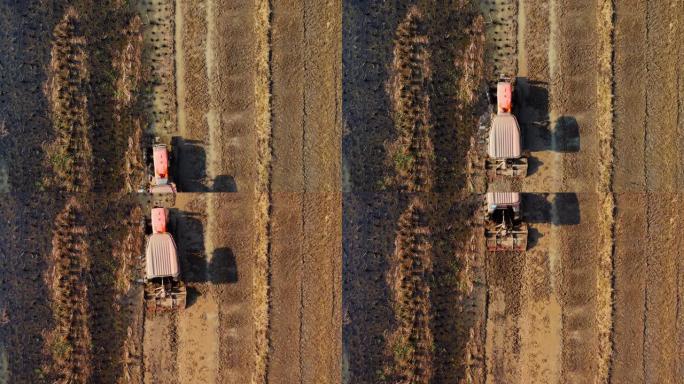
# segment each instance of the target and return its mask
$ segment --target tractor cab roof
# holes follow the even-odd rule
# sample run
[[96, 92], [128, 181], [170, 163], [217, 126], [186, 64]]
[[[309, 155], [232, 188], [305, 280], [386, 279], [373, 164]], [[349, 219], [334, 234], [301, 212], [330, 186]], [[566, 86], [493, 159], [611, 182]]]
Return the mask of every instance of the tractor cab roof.
[[161, 277], [171, 277], [175, 278], [179, 276], [180, 272], [176, 246], [172, 236], [168, 233], [154, 233], [148, 237], [146, 249], [146, 278], [149, 279]]
[[520, 194], [517, 192], [488, 192], [486, 196], [487, 204], [489, 207], [493, 207], [504, 208], [512, 206], [518, 206], [520, 203]]
[[521, 138], [519, 126], [516, 117], [509, 113], [503, 113], [494, 116], [489, 134], [489, 139], [488, 152], [490, 158], [497, 159], [516, 159], [521, 157]]
[[169, 162], [167, 146], [163, 144], [155, 144], [153, 148], [153, 161], [155, 174], [155, 178], [160, 180], [157, 182], [163, 184], [167, 183]]
[[176, 189], [174, 184], [172, 183], [167, 183], [169, 184], [153, 185], [149, 188], [149, 193], [156, 194], [174, 194], [176, 193]]

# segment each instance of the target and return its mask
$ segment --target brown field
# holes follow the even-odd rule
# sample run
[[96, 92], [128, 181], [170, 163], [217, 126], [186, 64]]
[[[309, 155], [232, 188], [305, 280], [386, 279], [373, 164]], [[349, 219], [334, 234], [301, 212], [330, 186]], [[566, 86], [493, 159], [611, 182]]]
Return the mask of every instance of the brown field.
[[[433, 42], [445, 36], [463, 35], [476, 29], [454, 21], [442, 30], [437, 18], [424, 17], [420, 38], [410, 39], [415, 58], [407, 65], [396, 65], [404, 46], [401, 37], [414, 6], [427, 16], [431, 7], [418, 1], [377, 4], [344, 3], [343, 31], [345, 135], [343, 149], [345, 191], [344, 216], [344, 346], [347, 383], [374, 382], [625, 383], [682, 381], [682, 316], [678, 308], [681, 283], [679, 220], [676, 212], [683, 182], [678, 146], [682, 141], [682, 81], [677, 61], [682, 55], [681, 32], [684, 10], [678, 2], [524, 1], [484, 1], [476, 3], [484, 19], [485, 49], [473, 48], [467, 60], [447, 60], [450, 72], [439, 68], [440, 58], [449, 57], [447, 48]], [[429, 220], [417, 233], [434, 235], [445, 218], [452, 232], [472, 233], [472, 245], [449, 248], [458, 257], [458, 282], [471, 280], [467, 297], [455, 289], [447, 295], [451, 303], [466, 299], [470, 312], [449, 313], [432, 298], [440, 296], [434, 285], [410, 305], [422, 303], [419, 310], [406, 306], [400, 265], [419, 265], [410, 278], [411, 288], [449, 270], [439, 263], [438, 241], [406, 245], [405, 212], [409, 199], [398, 193], [407, 172], [434, 177], [432, 196], [444, 190], [446, 179], [461, 203], [468, 200], [466, 192], [485, 191], [480, 171], [480, 132], [460, 127], [477, 121], [444, 120], [445, 110], [463, 119], [467, 111], [487, 115], [483, 104], [472, 103], [470, 111], [447, 92], [429, 92], [430, 103], [426, 109], [420, 98], [398, 104], [411, 106], [424, 120], [408, 119], [395, 111], [403, 89], [420, 92], [422, 80], [403, 79], [397, 68], [414, 68], [412, 73], [430, 73], [425, 90], [456, 83], [460, 93], [483, 95], [486, 83], [501, 74], [516, 77], [515, 109], [523, 131], [523, 147], [529, 152], [530, 172], [523, 180], [496, 180], [488, 189], [522, 191], [526, 219], [530, 225], [529, 249], [523, 253], [484, 254], [471, 208], [458, 215]], [[440, 131], [440, 123], [451, 128], [453, 146], [447, 147], [431, 136], [436, 157], [427, 172], [405, 149], [428, 147], [402, 132], [406, 125]], [[455, 326], [466, 327], [469, 339], [450, 334], [452, 344], [440, 349], [438, 332], [413, 336], [409, 341], [435, 340], [434, 354], [399, 342], [424, 321], [437, 325], [446, 316]], [[438, 361], [458, 351], [449, 372]], [[485, 62], [484, 72], [467, 69], [477, 59]], [[442, 13], [468, 20], [466, 15], [439, 7]], [[440, 210], [448, 206], [448, 198], [434, 197]], [[396, 262], [406, 246], [411, 252], [409, 259]], [[454, 80], [445, 82], [439, 73], [450, 73]], [[429, 58], [430, 65], [417, 65], [419, 58]], [[428, 41], [426, 54], [418, 43]], [[399, 81], [411, 86], [396, 88]], [[406, 316], [414, 321], [407, 329]]]
[[[25, 383], [684, 383], [684, 316], [679, 304], [684, 288], [679, 204], [683, 198], [684, 82], [682, 76], [684, 5], [681, 1], [493, 0], [430, 1], [206, 0], [35, 0], [0, 2], [0, 268], [0, 384]], [[145, 184], [143, 151], [153, 136], [173, 146], [172, 173], [180, 192], [169, 214], [189, 298], [184, 311], [153, 314], [142, 310], [143, 219], [150, 208], [136, 192]], [[487, 180], [483, 171], [487, 126], [492, 113], [485, 90], [501, 75], [515, 77], [514, 111], [520, 123], [530, 169], [526, 178]], [[490, 189], [522, 191], [524, 215], [530, 229], [527, 252], [485, 253], [481, 214], [482, 194]]]
[[[0, 209], [2, 213], [0, 240], [0, 383], [249, 383], [280, 382], [337, 383], [341, 368], [341, 202], [339, 174], [341, 124], [340, 3], [244, 1], [80, 1], [6, 2], [0, 5], [2, 62], [0, 114]], [[151, 135], [174, 145], [173, 173], [181, 193], [170, 213], [188, 292], [188, 307], [179, 313], [153, 315], [143, 312], [140, 279], [144, 242], [141, 221], [148, 208], [131, 194], [143, 185], [142, 149]]]

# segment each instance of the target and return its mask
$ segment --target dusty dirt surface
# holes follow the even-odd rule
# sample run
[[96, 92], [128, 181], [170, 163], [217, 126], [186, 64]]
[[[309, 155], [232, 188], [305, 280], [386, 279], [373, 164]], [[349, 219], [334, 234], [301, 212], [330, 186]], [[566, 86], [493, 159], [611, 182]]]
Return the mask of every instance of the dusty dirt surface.
[[273, 2], [271, 22], [272, 153], [273, 157], [270, 189], [272, 198], [271, 225], [271, 310], [267, 381], [274, 383], [339, 383], [341, 368], [341, 239], [340, 148], [341, 133], [340, 2], [298, 1]]

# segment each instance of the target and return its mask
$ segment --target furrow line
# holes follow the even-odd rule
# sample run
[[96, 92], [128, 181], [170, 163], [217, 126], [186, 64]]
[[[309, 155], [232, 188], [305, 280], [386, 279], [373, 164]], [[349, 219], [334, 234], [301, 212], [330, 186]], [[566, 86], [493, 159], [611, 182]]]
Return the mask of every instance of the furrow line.
[[598, 19], [599, 33], [599, 70], [597, 82], [597, 126], [599, 133], [599, 179], [597, 187], [603, 213], [602, 218], [599, 222], [602, 237], [597, 277], [597, 318], [599, 339], [598, 344], [598, 382], [605, 383], [609, 381], [612, 350], [612, 342], [611, 337], [613, 326], [613, 274], [615, 239], [615, 197], [612, 189], [614, 148], [613, 143], [613, 90], [614, 86], [613, 71], [614, 54], [613, 50], [614, 30], [613, 24], [614, 12], [612, 0], [603, 0], [599, 5]]
[[254, 317], [255, 321], [255, 342], [256, 364], [252, 378], [252, 384], [264, 384], [268, 376], [269, 366], [269, 350], [271, 346], [270, 333], [271, 325], [270, 321], [271, 301], [271, 269], [272, 197], [271, 185], [272, 181], [272, 129], [273, 113], [271, 105], [272, 85], [272, 53], [271, 49], [272, 37], [272, 7], [271, 0], [262, 0], [258, 2], [256, 15], [258, 28], [257, 39], [259, 58], [257, 62], [257, 75], [255, 85], [256, 102], [255, 107], [257, 139], [257, 180], [255, 184], [256, 210], [256, 266], [254, 275], [255, 301]]

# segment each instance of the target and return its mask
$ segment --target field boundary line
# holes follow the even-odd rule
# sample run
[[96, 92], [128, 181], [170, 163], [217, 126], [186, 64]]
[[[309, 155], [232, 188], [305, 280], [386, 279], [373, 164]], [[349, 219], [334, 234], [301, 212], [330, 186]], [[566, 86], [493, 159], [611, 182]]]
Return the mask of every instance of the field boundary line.
[[258, 0], [256, 7], [257, 50], [259, 58], [257, 62], [257, 75], [255, 81], [255, 105], [257, 140], [257, 180], [255, 184], [256, 210], [255, 214], [256, 230], [256, 255], [254, 281], [255, 306], [254, 310], [255, 330], [255, 367], [251, 380], [253, 384], [265, 384], [269, 369], [269, 351], [271, 347], [270, 332], [271, 285], [272, 251], [271, 237], [272, 229], [271, 217], [272, 213], [272, 127], [273, 115], [271, 98], [272, 92], [272, 52], [271, 48], [272, 38], [272, 0]]
[[603, 213], [600, 217], [601, 242], [597, 278], [597, 313], [598, 343], [598, 383], [609, 383], [612, 362], [613, 336], [613, 318], [615, 309], [613, 303], [614, 281], [615, 233], [615, 197], [612, 185], [613, 181], [614, 137], [614, 111], [613, 98], [615, 85], [614, 80], [614, 20], [615, 16], [613, 0], [600, 0], [597, 23], [599, 44], [599, 70], [597, 82], [597, 123], [599, 138], [599, 169], [600, 175], [597, 187], [601, 206]]

